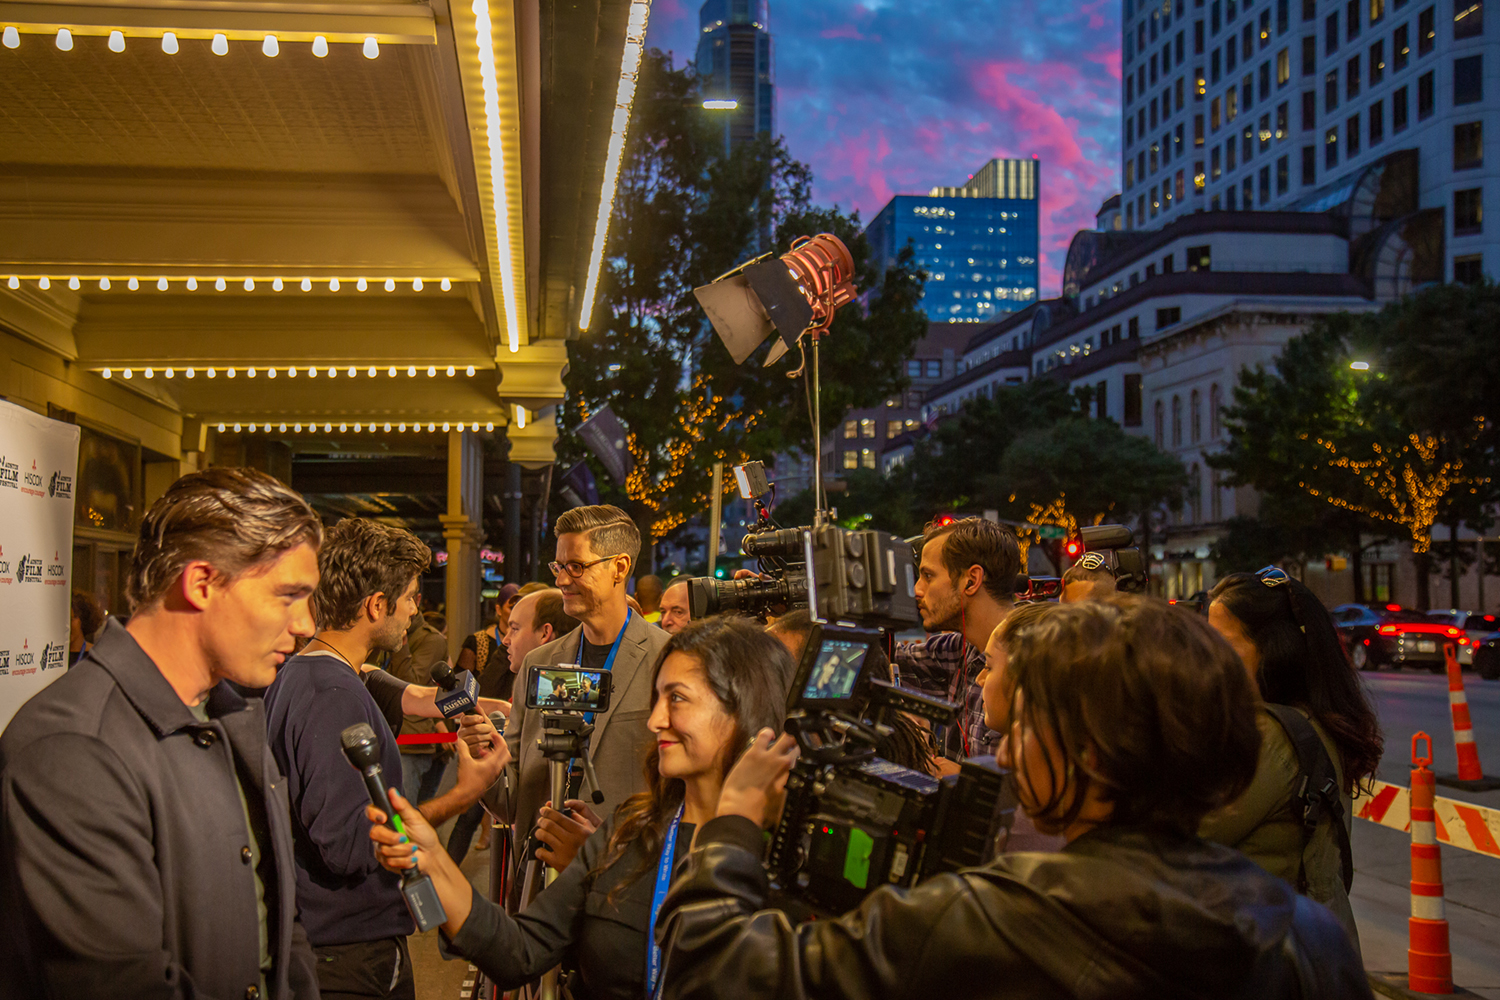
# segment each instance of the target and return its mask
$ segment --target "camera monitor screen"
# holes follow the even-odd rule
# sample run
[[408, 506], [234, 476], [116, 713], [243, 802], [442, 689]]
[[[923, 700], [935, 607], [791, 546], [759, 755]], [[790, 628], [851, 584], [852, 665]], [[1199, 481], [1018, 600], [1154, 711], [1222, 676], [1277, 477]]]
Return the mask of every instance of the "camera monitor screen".
[[794, 688], [794, 703], [805, 706], [836, 707], [848, 705], [853, 701], [858, 682], [867, 665], [873, 643], [880, 641], [878, 631], [827, 625], [813, 631], [803, 656]]
[[606, 671], [587, 670], [565, 666], [529, 668], [526, 703], [528, 709], [562, 712], [602, 712], [608, 709], [612, 675]]

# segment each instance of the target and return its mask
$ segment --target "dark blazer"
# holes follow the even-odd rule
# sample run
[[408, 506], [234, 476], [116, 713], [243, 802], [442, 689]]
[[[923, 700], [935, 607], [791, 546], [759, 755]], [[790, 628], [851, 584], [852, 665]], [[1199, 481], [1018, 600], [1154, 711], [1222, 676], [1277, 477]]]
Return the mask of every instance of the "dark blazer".
[[265, 713], [260, 698], [242, 697], [223, 682], [209, 693], [207, 723], [199, 723], [125, 627], [112, 619], [87, 657], [23, 706], [0, 739], [0, 909], [8, 924], [0, 943], [0, 997], [259, 998], [259, 924], [245, 815], [234, 776], [238, 773], [254, 824], [262, 830], [262, 865], [273, 969], [267, 985], [275, 1000], [318, 997], [312, 953], [296, 915], [292, 838], [285, 784], [267, 747]]
[[[606, 818], [625, 798], [644, 789], [643, 764], [653, 737], [645, 726], [653, 704], [652, 670], [670, 635], [632, 613], [612, 669], [612, 690], [610, 711], [596, 715], [590, 753], [606, 800], [593, 809]], [[524, 696], [516, 698], [504, 733], [513, 759], [506, 772], [507, 793], [501, 794], [500, 813], [514, 825], [516, 849], [523, 848], [540, 809], [550, 796], [547, 781], [548, 767], [536, 744], [541, 735], [541, 714], [526, 709]], [[582, 633], [582, 626], [528, 654], [518, 672], [517, 686], [524, 689], [528, 668], [578, 662]]]

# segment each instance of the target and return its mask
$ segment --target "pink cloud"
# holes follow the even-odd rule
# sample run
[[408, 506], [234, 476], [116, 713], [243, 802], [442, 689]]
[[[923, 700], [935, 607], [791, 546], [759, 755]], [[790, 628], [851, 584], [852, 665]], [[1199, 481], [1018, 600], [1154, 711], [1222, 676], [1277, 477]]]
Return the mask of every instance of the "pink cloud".
[[824, 29], [819, 33], [820, 37], [826, 39], [850, 39], [858, 41], [868, 41], [878, 43], [882, 41], [880, 35], [872, 35], [868, 36], [862, 33], [854, 25], [841, 25], [832, 28]]

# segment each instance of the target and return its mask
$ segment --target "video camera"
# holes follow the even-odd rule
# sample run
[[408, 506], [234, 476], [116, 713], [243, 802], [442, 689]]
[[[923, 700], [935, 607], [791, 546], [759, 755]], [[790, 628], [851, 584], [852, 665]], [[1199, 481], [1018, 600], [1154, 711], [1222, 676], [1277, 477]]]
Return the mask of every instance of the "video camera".
[[1147, 587], [1149, 579], [1140, 549], [1133, 546], [1133, 532], [1127, 526], [1115, 524], [1087, 526], [1079, 528], [1079, 535], [1085, 551], [1099, 552], [1105, 555], [1107, 567], [1115, 574], [1116, 589], [1123, 592], [1143, 592]]
[[889, 712], [906, 712], [944, 725], [954, 722], [959, 706], [865, 677], [881, 640], [880, 631], [841, 624], [815, 625], [798, 667], [789, 708], [788, 730], [797, 738], [802, 753], [787, 779], [785, 808], [771, 842], [767, 866], [778, 890], [822, 913], [844, 913], [882, 884], [910, 886], [933, 874], [985, 863], [1013, 819], [1016, 801], [1011, 785], [993, 757], [975, 757], [962, 762], [959, 774], [937, 779], [877, 757], [874, 748], [891, 733]]

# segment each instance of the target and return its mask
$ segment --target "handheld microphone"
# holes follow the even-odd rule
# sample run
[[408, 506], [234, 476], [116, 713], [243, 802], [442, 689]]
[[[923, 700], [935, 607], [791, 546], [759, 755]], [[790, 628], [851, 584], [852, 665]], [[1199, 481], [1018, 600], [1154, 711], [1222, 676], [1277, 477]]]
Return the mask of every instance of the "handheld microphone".
[[465, 670], [454, 671], [451, 665], [441, 660], [432, 668], [432, 680], [443, 691], [435, 699], [435, 704], [444, 717], [449, 719], [477, 711], [478, 687], [472, 672]]
[[[399, 833], [404, 834], [403, 824], [390, 802], [387, 786], [380, 761], [380, 740], [368, 723], [359, 723], [341, 731], [341, 744], [346, 757], [352, 766], [362, 774], [372, 803], [388, 816], [387, 825]], [[402, 876], [402, 892], [411, 915], [419, 931], [428, 931], [446, 922], [447, 916], [430, 877], [413, 868], [405, 871]]]

